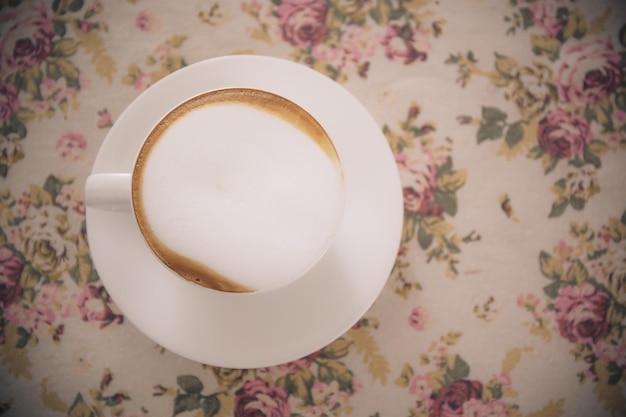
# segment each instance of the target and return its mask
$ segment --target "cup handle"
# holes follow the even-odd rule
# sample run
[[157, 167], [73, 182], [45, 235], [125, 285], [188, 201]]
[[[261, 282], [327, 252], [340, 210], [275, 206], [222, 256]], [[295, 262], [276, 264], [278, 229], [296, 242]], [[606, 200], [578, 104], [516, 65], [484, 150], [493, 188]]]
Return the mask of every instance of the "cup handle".
[[87, 177], [85, 188], [85, 204], [89, 207], [103, 210], [114, 211], [130, 211], [131, 207], [131, 174], [121, 173], [106, 173], [102, 174], [93, 174]]

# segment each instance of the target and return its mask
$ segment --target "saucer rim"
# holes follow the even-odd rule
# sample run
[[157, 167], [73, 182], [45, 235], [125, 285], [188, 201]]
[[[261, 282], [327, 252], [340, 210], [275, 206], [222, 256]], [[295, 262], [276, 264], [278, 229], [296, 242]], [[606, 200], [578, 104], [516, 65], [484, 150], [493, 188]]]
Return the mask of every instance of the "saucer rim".
[[[259, 72], [262, 67], [283, 70], [278, 77], [288, 74], [306, 78], [313, 86], [333, 93], [325, 100], [317, 99], [304, 105], [297, 98], [257, 86], [267, 81], [256, 79], [253, 73], [234, 76], [237, 86], [261, 89], [280, 95], [294, 102], [319, 119], [315, 113], [334, 99], [349, 104], [350, 119], [335, 122], [341, 125], [355, 124], [357, 131], [364, 126], [376, 126], [375, 130], [365, 132], [370, 137], [360, 143], [359, 151], [363, 151], [363, 147], [376, 148], [376, 152], [368, 151], [379, 164], [378, 169], [384, 171], [384, 175], [375, 178], [379, 192], [385, 195], [387, 201], [383, 202], [375, 196], [370, 198], [372, 204], [384, 205], [385, 219], [389, 231], [373, 253], [378, 259], [378, 269], [386, 272], [366, 280], [366, 288], [358, 289], [358, 300], [347, 297], [346, 301], [353, 305], [342, 309], [344, 317], [338, 317], [334, 327], [321, 322], [314, 332], [309, 328], [296, 327], [290, 330], [292, 339], [297, 342], [283, 348], [282, 353], [258, 352], [238, 357], [210, 346], [206, 349], [190, 347], [176, 338], [185, 338], [186, 332], [177, 330], [175, 321], [169, 320], [170, 331], [156, 331], [146, 317], [155, 308], [150, 302], [160, 297], [159, 290], [147, 294], [132, 286], [130, 297], [124, 294], [127, 288], [119, 283], [125, 279], [112, 272], [110, 255], [101, 249], [94, 250], [92, 256], [103, 283], [124, 314], [141, 332], [160, 345], [186, 358], [211, 365], [235, 368], [253, 368], [270, 366], [296, 359], [321, 348], [343, 334], [370, 308], [384, 287], [392, 268], [400, 241], [402, 218], [402, 201], [400, 181], [392, 154], [380, 128], [371, 115], [344, 87], [307, 67], [284, 59], [255, 55], [230, 55], [197, 62], [171, 74], [144, 91], [124, 110], [102, 144], [94, 163], [92, 173], [112, 172], [135, 158], [128, 152], [119, 159], [116, 151], [123, 147], [123, 130], [130, 120], [143, 112], [142, 106], [149, 106], [151, 114], [165, 114], [162, 109], [176, 107], [181, 101], [167, 95], [168, 106], [155, 106], [151, 98], [161, 96], [173, 84], [180, 83], [184, 76], [197, 77], [205, 71], [228, 68], [234, 69], [248, 66]], [[176, 291], [193, 288], [195, 294], [189, 308], [199, 307], [197, 303], [220, 300], [216, 304], [233, 302], [234, 297], [262, 305], [265, 298], [265, 307], [277, 297], [283, 297], [283, 304], [289, 304], [287, 297], [297, 296], [304, 300], [308, 293], [296, 288], [303, 277], [289, 284], [284, 288], [239, 294], [221, 293], [196, 286], [175, 276], [176, 284], [171, 284]], [[90, 245], [102, 248], [115, 241], [108, 226], [117, 215], [133, 218], [124, 220], [126, 225], [138, 229], [132, 214], [108, 213], [87, 207], [87, 228]], [[136, 262], [133, 269], [139, 269], [140, 262], [150, 264], [149, 269], [160, 278], [173, 274], [156, 259], [144, 258], [146, 252], [135, 245], [135, 257], [127, 260]], [[315, 332], [315, 343], [298, 344], [298, 333], [309, 336]], [[129, 299], [144, 300], [150, 309], [130, 308]], [[352, 187], [361, 188], [366, 186], [367, 179], [354, 177]], [[340, 270], [332, 270], [339, 280], [347, 282], [349, 277]], [[270, 334], [282, 331], [268, 323], [264, 331]], [[321, 289], [313, 284], [319, 280], [307, 277], [314, 292]], [[227, 82], [215, 82], [221, 85], [213, 89], [233, 87]], [[151, 130], [145, 117], [141, 121], [144, 129]], [[329, 118], [318, 121], [327, 130]], [[346, 137], [344, 147], [354, 153], [354, 142], [348, 148]], [[320, 274], [315, 267], [304, 276]], [[324, 309], [324, 299], [312, 303]], [[200, 332], [212, 332], [211, 328], [202, 328]], [[336, 242], [330, 247], [340, 246], [343, 242]], [[316, 322], [310, 315], [305, 321]], [[345, 252], [350, 252], [344, 247], [340, 248]]]

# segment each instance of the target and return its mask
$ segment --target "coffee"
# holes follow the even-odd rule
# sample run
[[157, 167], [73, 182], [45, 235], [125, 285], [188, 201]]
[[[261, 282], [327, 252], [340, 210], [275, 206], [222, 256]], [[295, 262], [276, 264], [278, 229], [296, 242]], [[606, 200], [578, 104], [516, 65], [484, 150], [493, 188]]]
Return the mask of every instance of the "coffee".
[[244, 88], [231, 88], [204, 93], [186, 101], [167, 114], [151, 132], [140, 150], [132, 177], [132, 204], [139, 227], [150, 248], [163, 263], [183, 278], [205, 287], [227, 292], [247, 292], [279, 286], [301, 275], [318, 261], [328, 247], [340, 221], [344, 200], [344, 187], [339, 159], [330, 138], [313, 117], [293, 102], [269, 92]]

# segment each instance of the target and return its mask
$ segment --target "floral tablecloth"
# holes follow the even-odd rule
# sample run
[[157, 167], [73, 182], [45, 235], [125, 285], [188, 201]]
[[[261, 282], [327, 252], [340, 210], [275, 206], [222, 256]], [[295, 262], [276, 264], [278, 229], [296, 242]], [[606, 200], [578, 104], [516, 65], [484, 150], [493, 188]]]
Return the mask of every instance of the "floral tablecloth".
[[[511, 0], [248, 0], [136, 1], [61, 0], [28, 2], [0, 1], [0, 414], [11, 416], [351, 416], [368, 417], [467, 416], [626, 416], [626, 3], [621, 1]], [[326, 347], [300, 360], [270, 368], [242, 370], [217, 368], [189, 361], [161, 348], [132, 326], [109, 296], [91, 261], [85, 224], [84, 183], [102, 141], [125, 107], [153, 82], [182, 67], [207, 58], [242, 53], [276, 56], [302, 63], [341, 83], [366, 106], [379, 124], [395, 156], [404, 189], [404, 227], [395, 266], [377, 302], [350, 330]]]

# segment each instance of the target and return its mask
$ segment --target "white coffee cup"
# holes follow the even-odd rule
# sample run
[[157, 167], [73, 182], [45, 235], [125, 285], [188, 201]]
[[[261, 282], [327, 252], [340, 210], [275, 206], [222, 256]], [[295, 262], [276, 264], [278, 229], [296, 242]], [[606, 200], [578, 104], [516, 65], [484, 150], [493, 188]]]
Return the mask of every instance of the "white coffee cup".
[[250, 88], [228, 88], [206, 92], [181, 103], [163, 117], [146, 138], [135, 160], [133, 172], [91, 174], [86, 181], [86, 204], [91, 208], [120, 211], [120, 215], [133, 215], [146, 243], [163, 264], [180, 276], [195, 285], [226, 292], [246, 292], [270, 290], [283, 286], [302, 276], [319, 261], [330, 246], [342, 220], [345, 194], [341, 164], [331, 139], [317, 121], [301, 107], [285, 98], [269, 92]]

